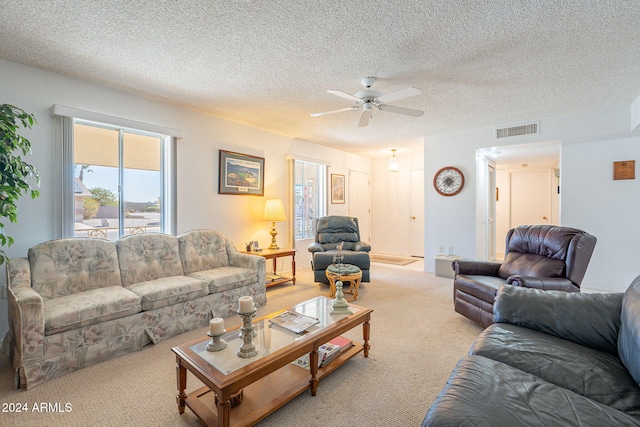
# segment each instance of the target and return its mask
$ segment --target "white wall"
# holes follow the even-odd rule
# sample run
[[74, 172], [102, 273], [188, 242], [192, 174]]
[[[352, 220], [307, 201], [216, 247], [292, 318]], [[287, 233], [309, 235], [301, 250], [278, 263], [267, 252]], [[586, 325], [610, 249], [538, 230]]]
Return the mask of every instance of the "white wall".
[[[640, 137], [601, 140], [577, 144], [563, 144], [563, 159], [561, 171], [562, 211], [562, 220], [588, 231], [598, 238], [593, 257], [593, 265], [588, 268], [588, 285], [596, 289], [624, 290], [636, 276], [640, 275], [640, 175]], [[613, 180], [613, 161], [636, 160], [636, 180]]]
[[[486, 226], [475, 208], [481, 204], [476, 195], [476, 149], [495, 146], [558, 140], [562, 142], [561, 175], [561, 225], [576, 227], [594, 234], [599, 240], [583, 283], [583, 290], [619, 291], [626, 289], [632, 278], [640, 273], [637, 261], [640, 257], [637, 216], [639, 180], [623, 182], [611, 180], [612, 161], [638, 159], [640, 155], [640, 137], [631, 134], [630, 106], [620, 106], [581, 114], [540, 119], [542, 134], [508, 138], [496, 141], [493, 127], [428, 137], [425, 142], [425, 202], [426, 206], [425, 243], [425, 270], [434, 271], [433, 256], [437, 253], [438, 245], [453, 246], [456, 254], [472, 259], [483, 259], [477, 248], [483, 246], [478, 240]], [[466, 177], [465, 188], [455, 197], [441, 197], [430, 187], [433, 174], [440, 168], [449, 165], [461, 168]]]
[[[286, 158], [287, 154], [301, 154], [310, 158], [325, 159], [331, 162], [330, 172], [348, 175], [348, 167], [370, 172], [372, 162], [367, 158], [329, 148], [310, 142], [271, 133], [219, 119], [188, 110], [0, 59], [0, 102], [15, 105], [36, 116], [37, 124], [31, 131], [22, 132], [32, 143], [33, 155], [25, 159], [39, 170], [42, 179], [41, 196], [34, 200], [23, 198], [19, 203], [18, 223], [6, 225], [6, 233], [15, 238], [15, 244], [6, 251], [10, 257], [26, 256], [28, 248], [37, 243], [58, 237], [61, 220], [61, 155], [54, 136], [54, 121], [50, 114], [51, 105], [57, 104], [181, 130], [184, 137], [178, 141], [177, 156], [177, 227], [179, 233], [195, 228], [210, 228], [222, 231], [240, 250], [248, 240], [258, 240], [262, 248], [270, 244], [270, 224], [261, 220], [265, 198], [279, 197], [287, 200], [289, 193], [289, 178]], [[218, 195], [218, 152], [222, 149], [265, 157], [265, 197]], [[298, 268], [310, 267], [306, 244], [299, 245], [296, 259]], [[283, 246], [290, 241], [290, 230], [285, 223], [278, 223], [278, 243]], [[0, 337], [8, 330], [7, 315], [0, 317]], [[345, 205], [331, 205], [329, 213], [340, 214], [349, 207]], [[7, 313], [6, 300], [0, 300], [0, 312]], [[0, 286], [6, 286], [5, 276], [1, 275]], [[286, 270], [291, 266], [286, 259], [282, 265]], [[291, 211], [286, 215], [291, 221]]]

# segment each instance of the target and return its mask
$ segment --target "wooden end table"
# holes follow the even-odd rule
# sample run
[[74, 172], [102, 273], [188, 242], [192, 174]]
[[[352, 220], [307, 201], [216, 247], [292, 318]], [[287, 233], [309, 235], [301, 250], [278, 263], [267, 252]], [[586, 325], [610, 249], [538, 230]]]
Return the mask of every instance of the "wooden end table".
[[[273, 267], [272, 274], [267, 274], [266, 281], [266, 287], [278, 285], [284, 283], [291, 282], [295, 286], [296, 278], [296, 272], [295, 257], [296, 249], [263, 249], [259, 251], [241, 251], [243, 253], [262, 256], [267, 259], [273, 259]], [[276, 273], [277, 265], [277, 258], [286, 257], [291, 255], [292, 259], [292, 277], [287, 277], [281, 276]]]
[[330, 289], [329, 297], [333, 299], [336, 295], [336, 286], [335, 282], [339, 280], [343, 282], [349, 282], [349, 289], [347, 290], [343, 288], [343, 293], [353, 297], [346, 299], [349, 302], [357, 300], [359, 288], [362, 277], [362, 271], [358, 268], [358, 272], [346, 273], [348, 272], [342, 273], [333, 272], [328, 269], [325, 272], [326, 276], [329, 281]]

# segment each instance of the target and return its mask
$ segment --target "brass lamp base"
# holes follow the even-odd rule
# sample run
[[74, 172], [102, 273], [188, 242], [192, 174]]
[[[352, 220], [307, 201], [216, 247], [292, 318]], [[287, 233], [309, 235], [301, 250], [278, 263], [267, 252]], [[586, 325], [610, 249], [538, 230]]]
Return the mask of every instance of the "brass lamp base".
[[276, 242], [276, 235], [278, 234], [276, 228], [275, 221], [273, 221], [272, 226], [270, 233], [272, 237], [271, 245], [270, 245], [268, 249], [279, 249], [279, 247]]

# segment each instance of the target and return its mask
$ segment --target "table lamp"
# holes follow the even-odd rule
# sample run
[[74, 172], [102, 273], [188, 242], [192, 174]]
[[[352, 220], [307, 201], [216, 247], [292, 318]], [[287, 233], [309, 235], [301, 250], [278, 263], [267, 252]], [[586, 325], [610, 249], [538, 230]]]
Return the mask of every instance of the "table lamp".
[[285, 221], [286, 219], [283, 203], [281, 199], [268, 199], [267, 198], [263, 215], [263, 220], [268, 221], [272, 221], [272, 227], [270, 233], [272, 237], [271, 246], [270, 244], [269, 249], [280, 249], [276, 242], [276, 238], [277, 232], [275, 222], [278, 221]]

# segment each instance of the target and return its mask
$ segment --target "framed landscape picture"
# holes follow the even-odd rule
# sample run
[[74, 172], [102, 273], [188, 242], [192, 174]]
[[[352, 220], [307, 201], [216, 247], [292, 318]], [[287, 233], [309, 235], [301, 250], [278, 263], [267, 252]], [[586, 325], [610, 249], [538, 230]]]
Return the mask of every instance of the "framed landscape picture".
[[331, 204], [345, 204], [345, 176], [340, 174], [331, 174]]
[[223, 150], [219, 150], [219, 194], [249, 195], [264, 196], [264, 172], [265, 158], [253, 156]]

